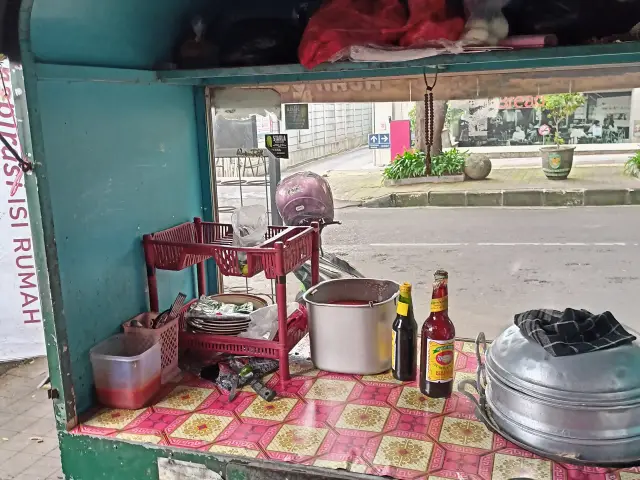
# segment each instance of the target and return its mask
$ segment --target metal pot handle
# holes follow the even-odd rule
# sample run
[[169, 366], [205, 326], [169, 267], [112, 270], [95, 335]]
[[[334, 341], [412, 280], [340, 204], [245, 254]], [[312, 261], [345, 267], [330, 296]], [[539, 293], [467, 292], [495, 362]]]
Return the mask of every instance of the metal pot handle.
[[[458, 386], [458, 392], [465, 396], [475, 407], [476, 416], [488, 427], [491, 424], [485, 413], [486, 400], [484, 392], [480, 392], [477, 382], [469, 379], [465, 379], [460, 382]], [[477, 399], [473, 393], [466, 390], [465, 386], [469, 386], [478, 392], [479, 399]]]
[[482, 360], [482, 357], [486, 352], [487, 347], [485, 334], [480, 331], [475, 341], [475, 353], [477, 362], [476, 381], [476, 389], [480, 396], [482, 405], [484, 405], [485, 391], [487, 383], [485, 366]]

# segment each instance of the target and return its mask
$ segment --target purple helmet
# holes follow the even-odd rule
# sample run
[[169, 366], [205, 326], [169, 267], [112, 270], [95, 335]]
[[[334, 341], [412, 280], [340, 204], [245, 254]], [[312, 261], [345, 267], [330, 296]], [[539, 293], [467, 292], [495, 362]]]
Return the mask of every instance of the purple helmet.
[[334, 222], [334, 207], [331, 189], [327, 181], [322, 177], [312, 172], [299, 172], [283, 179], [278, 185], [276, 191], [276, 206], [285, 224], [291, 226], [308, 225], [313, 221], [317, 221], [322, 224]]

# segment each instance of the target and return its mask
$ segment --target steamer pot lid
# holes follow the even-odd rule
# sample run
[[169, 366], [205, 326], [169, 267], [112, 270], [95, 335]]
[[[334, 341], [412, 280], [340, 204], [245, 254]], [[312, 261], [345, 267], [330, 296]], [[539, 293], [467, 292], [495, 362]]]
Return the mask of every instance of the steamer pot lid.
[[[486, 356], [486, 365], [489, 375], [527, 393], [575, 403], [604, 402], [627, 402], [640, 399], [640, 344], [638, 340], [630, 344], [606, 350], [562, 357], [554, 357], [536, 343], [524, 337], [514, 324], [505, 330], [488, 348]], [[625, 328], [640, 339], [640, 334], [625, 326]]]

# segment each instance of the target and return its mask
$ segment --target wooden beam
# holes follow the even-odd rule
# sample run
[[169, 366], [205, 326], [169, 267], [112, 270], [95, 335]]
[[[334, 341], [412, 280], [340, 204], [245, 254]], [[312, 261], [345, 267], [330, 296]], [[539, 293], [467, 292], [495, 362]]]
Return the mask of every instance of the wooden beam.
[[[434, 93], [435, 99], [444, 100], [482, 98], [558, 93], [627, 90], [640, 87], [640, 65], [631, 65], [619, 66], [613, 65], [608, 67], [577, 69], [546, 69], [497, 72], [482, 74], [440, 74]], [[375, 78], [354, 80], [277, 84], [258, 87], [229, 87], [233, 89], [252, 90], [272, 89], [280, 94], [282, 103], [297, 103], [383, 102], [400, 101], [421, 101], [425, 92], [425, 84], [422, 76], [405, 76], [407, 77]], [[428, 81], [433, 82], [432, 73]]]

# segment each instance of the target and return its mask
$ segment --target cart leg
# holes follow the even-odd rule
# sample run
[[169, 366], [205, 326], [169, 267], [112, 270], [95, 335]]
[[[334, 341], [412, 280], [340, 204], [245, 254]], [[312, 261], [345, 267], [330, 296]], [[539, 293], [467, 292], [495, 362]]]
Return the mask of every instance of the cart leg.
[[314, 229], [312, 244], [311, 269], [311, 281], [312, 285], [318, 284], [319, 280], [319, 264], [320, 242], [320, 231], [318, 222], [312, 222], [312, 226]]
[[206, 282], [205, 269], [204, 262], [200, 262], [196, 264], [197, 273], [198, 293], [199, 297], [203, 296], [207, 294], [206, 289]]
[[143, 235], [143, 246], [145, 257], [150, 305], [150, 311], [155, 312], [159, 312], [159, 305], [157, 285], [155, 262], [153, 247], [150, 243], [151, 237], [150, 235]]
[[276, 281], [276, 301], [278, 313], [279, 362], [280, 385], [284, 389], [287, 382], [290, 378], [288, 357], [289, 351], [287, 339], [287, 308], [286, 285], [286, 276], [284, 273], [283, 242], [276, 242], [275, 246], [276, 254], [276, 270], [277, 274]]
[[[200, 296], [206, 295], [206, 284], [205, 269], [204, 262], [199, 262], [196, 266], [197, 272], [198, 294]], [[195, 227], [196, 239], [197, 243], [202, 244], [204, 243], [204, 234], [203, 230], [202, 221], [200, 217], [194, 217], [194, 223]]]

